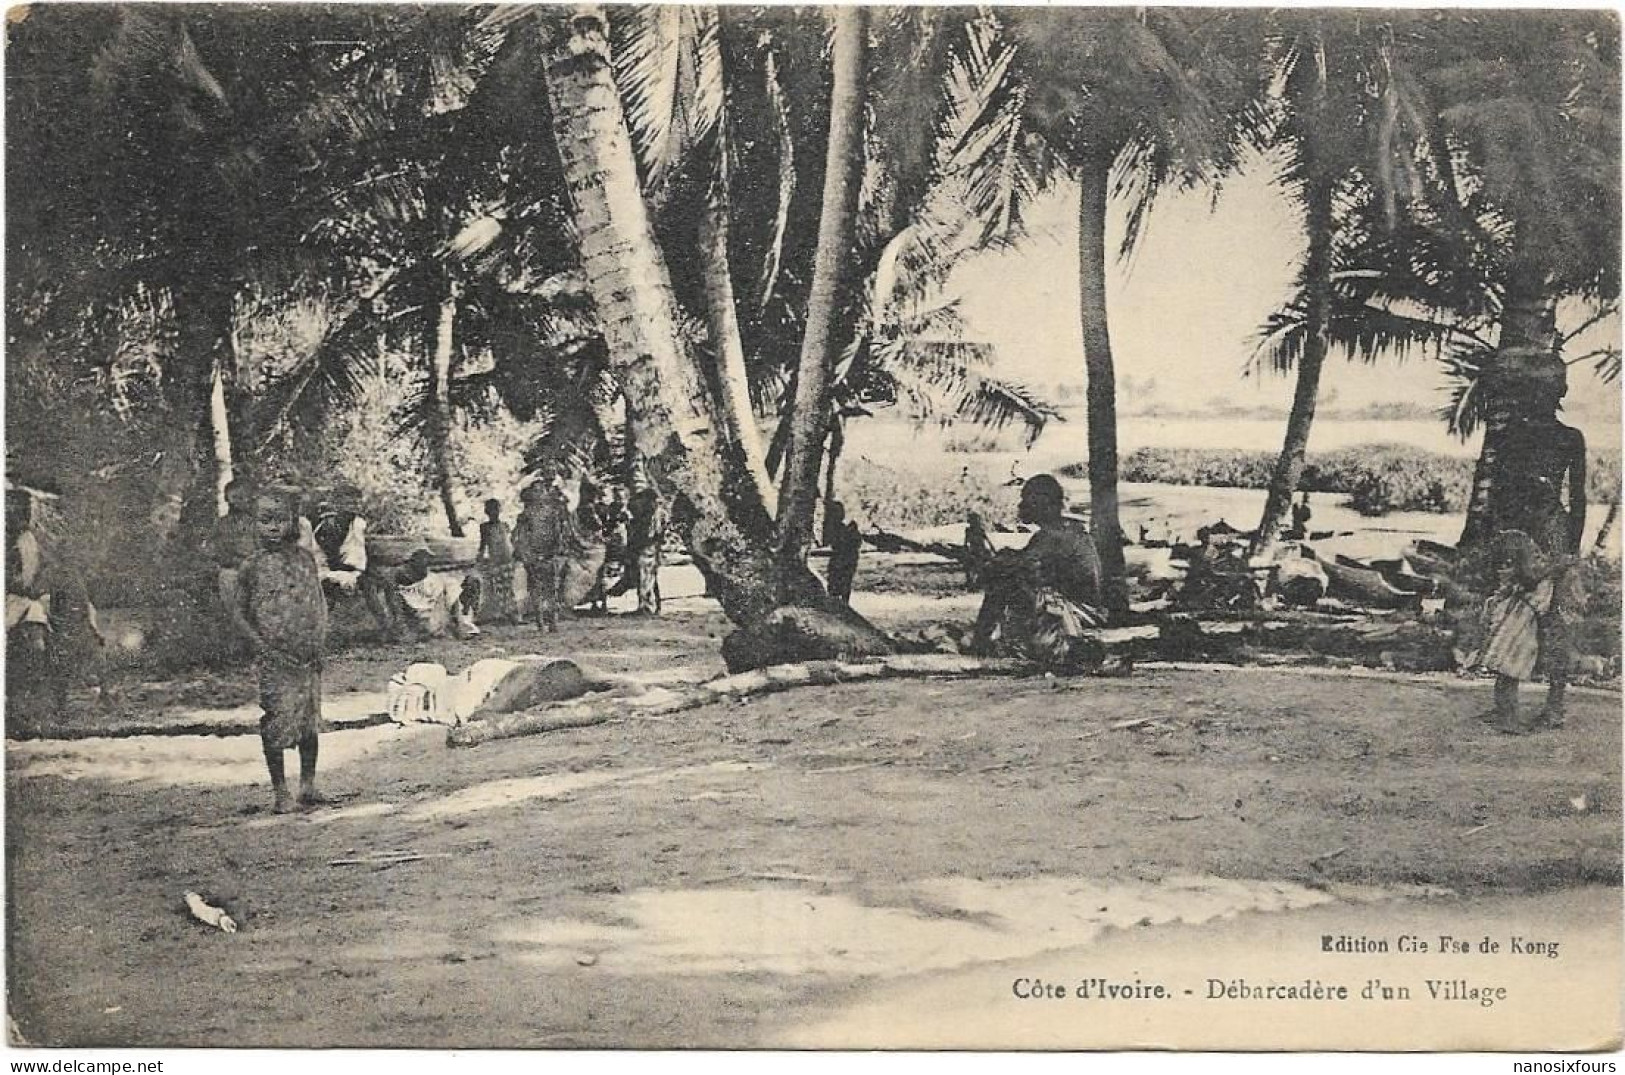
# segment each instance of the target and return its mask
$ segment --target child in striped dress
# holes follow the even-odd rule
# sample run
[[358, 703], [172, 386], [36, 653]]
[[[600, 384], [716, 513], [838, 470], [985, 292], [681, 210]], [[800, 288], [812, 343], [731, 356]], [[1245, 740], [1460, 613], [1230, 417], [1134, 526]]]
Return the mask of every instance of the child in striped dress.
[[[1485, 718], [1496, 728], [1511, 735], [1563, 724], [1564, 698], [1570, 652], [1567, 629], [1568, 611], [1582, 599], [1576, 590], [1578, 575], [1561, 551], [1547, 557], [1532, 538], [1521, 531], [1505, 531], [1497, 536], [1496, 554], [1499, 588], [1485, 604], [1483, 634], [1476, 651], [1468, 658], [1468, 666], [1496, 673], [1494, 708]], [[1541, 713], [1532, 721], [1521, 720], [1518, 709], [1519, 682], [1533, 677], [1537, 670], [1544, 672], [1548, 683], [1548, 700]]]

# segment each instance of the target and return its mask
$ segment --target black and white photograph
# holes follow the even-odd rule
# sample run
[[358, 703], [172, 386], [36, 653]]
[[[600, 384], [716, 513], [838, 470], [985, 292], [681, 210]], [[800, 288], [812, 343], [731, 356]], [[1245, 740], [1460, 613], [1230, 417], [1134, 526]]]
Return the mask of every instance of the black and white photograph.
[[4, 11], [5, 1050], [12, 1061], [172, 1050], [307, 1050], [278, 1061], [338, 1070], [348, 1049], [1617, 1053], [1622, 1042], [1620, 17], [1617, 9], [43, 2]]

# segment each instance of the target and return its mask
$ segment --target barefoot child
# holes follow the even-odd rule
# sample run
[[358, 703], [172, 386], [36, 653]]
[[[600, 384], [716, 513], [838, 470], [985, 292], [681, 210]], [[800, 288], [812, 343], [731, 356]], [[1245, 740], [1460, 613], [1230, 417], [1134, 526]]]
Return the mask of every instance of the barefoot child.
[[480, 526], [480, 543], [476, 558], [479, 564], [485, 585], [484, 603], [480, 611], [481, 619], [487, 622], [513, 622], [515, 609], [515, 559], [511, 530], [501, 518], [502, 505], [500, 500], [492, 498], [485, 501], [486, 521]]
[[259, 549], [241, 568], [236, 623], [252, 646], [257, 660], [260, 694], [262, 743], [274, 794], [274, 809], [281, 814], [292, 809], [284, 768], [284, 750], [297, 747], [300, 759], [300, 804], [313, 805], [324, 802], [315, 787], [321, 705], [321, 673], [327, 626], [327, 612], [317, 564], [297, 543], [296, 501], [292, 494], [269, 492], [256, 496], [254, 512]]
[[[1484, 612], [1485, 630], [1478, 649], [1468, 660], [1469, 666], [1496, 673], [1493, 708], [1483, 719], [1499, 730], [1514, 735], [1563, 724], [1568, 664], [1571, 658], [1567, 628], [1567, 608], [1577, 603], [1576, 574], [1560, 552], [1551, 558], [1542, 554], [1535, 541], [1521, 531], [1504, 531], [1496, 537], [1498, 591], [1488, 599]], [[1531, 678], [1537, 670], [1545, 671], [1549, 692], [1544, 709], [1531, 720], [1520, 716], [1518, 702], [1519, 681]]]

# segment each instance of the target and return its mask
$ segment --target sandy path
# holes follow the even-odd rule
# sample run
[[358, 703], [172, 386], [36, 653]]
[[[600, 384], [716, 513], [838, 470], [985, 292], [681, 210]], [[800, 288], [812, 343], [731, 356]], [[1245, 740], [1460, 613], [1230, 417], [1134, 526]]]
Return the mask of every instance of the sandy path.
[[[245, 756], [218, 760], [235, 779], [176, 781], [174, 758], [70, 778], [38, 763], [7, 766], [11, 999], [21, 1028], [33, 1040], [58, 1043], [462, 1046], [753, 1045], [826, 1023], [882, 985], [932, 966], [945, 973], [1066, 947], [1140, 908], [1156, 922], [1183, 917], [1175, 878], [1197, 878], [1204, 918], [1299, 905], [1354, 886], [1391, 896], [1429, 885], [1476, 897], [1620, 880], [1618, 701], [1576, 697], [1570, 728], [1552, 735], [1508, 740], [1475, 723], [1479, 693], [1380, 679], [1328, 682], [1308, 676], [1149, 670], [1128, 681], [911, 682], [854, 684], [448, 752], [438, 730], [340, 732], [323, 749], [326, 788], [347, 798], [337, 808], [285, 818], [265, 815], [266, 787]], [[189, 920], [178, 898], [189, 887], [222, 901], [244, 926], [230, 938]], [[383, 849], [429, 857], [392, 867], [327, 865]], [[1010, 920], [975, 942], [964, 925]]]

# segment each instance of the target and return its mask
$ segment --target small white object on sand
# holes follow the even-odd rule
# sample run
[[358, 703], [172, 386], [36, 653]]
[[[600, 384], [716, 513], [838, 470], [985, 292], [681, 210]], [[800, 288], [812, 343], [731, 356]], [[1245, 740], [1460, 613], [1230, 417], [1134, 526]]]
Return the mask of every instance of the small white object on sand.
[[194, 917], [205, 924], [215, 927], [226, 933], [237, 933], [237, 924], [223, 909], [210, 905], [197, 892], [187, 891], [183, 894], [187, 906]]

